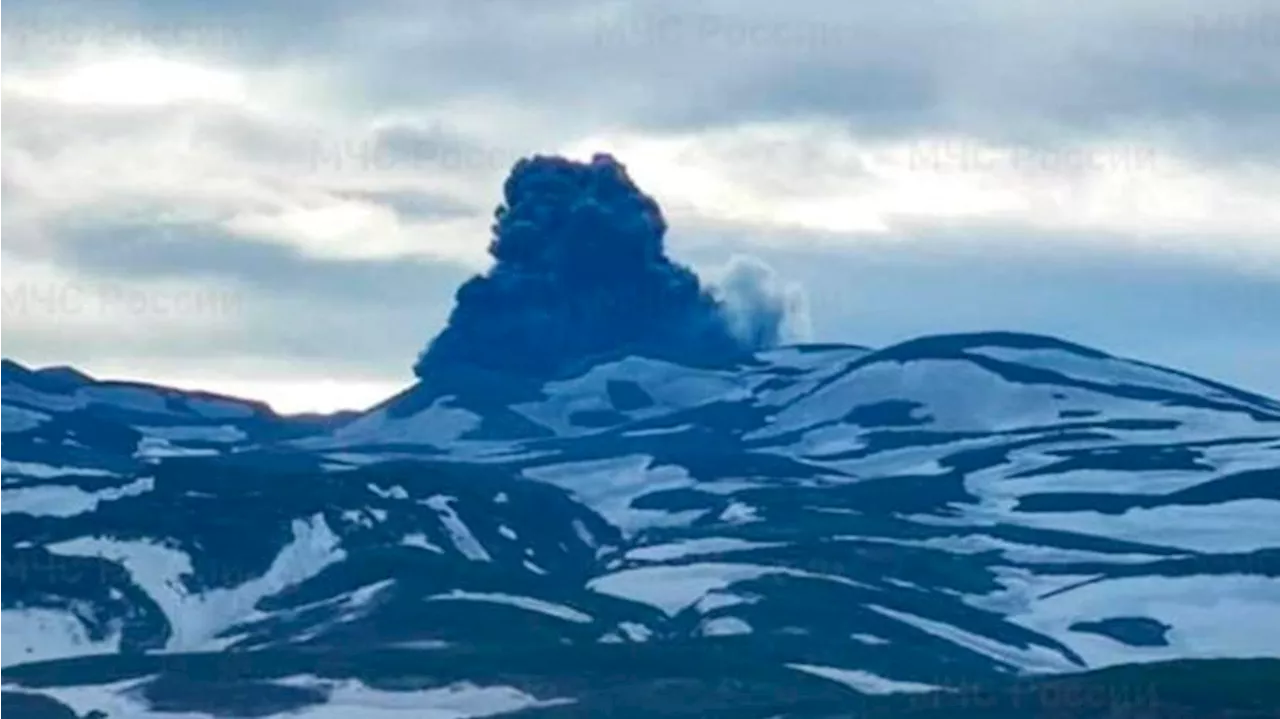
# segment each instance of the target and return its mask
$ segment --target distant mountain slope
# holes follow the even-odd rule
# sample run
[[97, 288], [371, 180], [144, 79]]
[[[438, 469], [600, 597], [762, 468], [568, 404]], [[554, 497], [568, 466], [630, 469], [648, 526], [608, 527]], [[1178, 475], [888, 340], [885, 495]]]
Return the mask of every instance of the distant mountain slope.
[[3, 648], [6, 706], [39, 707], [43, 693], [76, 710], [214, 712], [212, 696], [244, 715], [324, 705], [454, 706], [454, 716], [521, 710], [516, 716], [601, 716], [599, 706], [649, 712], [663, 695], [668, 716], [840, 716], [867, 696], [1001, 683], [1015, 677], [1164, 660], [1280, 657], [1280, 402], [1199, 378], [1033, 334], [986, 333], [922, 338], [880, 350], [824, 344], [775, 349], [734, 364], [697, 368], [639, 356], [614, 356], [546, 382], [476, 371], [442, 370], [367, 412], [329, 417], [281, 417], [257, 403], [138, 384], [101, 382], [69, 369], [3, 368]]

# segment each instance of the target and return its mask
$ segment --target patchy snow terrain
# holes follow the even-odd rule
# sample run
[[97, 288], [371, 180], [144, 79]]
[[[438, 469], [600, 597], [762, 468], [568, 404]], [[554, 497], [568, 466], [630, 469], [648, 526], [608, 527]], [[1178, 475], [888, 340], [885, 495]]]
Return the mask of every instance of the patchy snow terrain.
[[834, 346], [790, 347], [759, 354], [751, 363], [711, 370], [638, 357], [612, 360], [542, 385], [482, 383], [441, 389], [424, 382], [360, 416], [288, 418], [251, 402], [5, 364], [3, 392], [3, 659], [7, 692], [39, 693], [82, 714], [96, 708], [110, 715], [359, 717], [590, 716], [601, 705], [645, 707], [646, 696], [679, 681], [691, 716], [725, 705], [775, 707], [756, 693], [840, 703], [841, 697], [923, 692], [1020, 674], [1056, 673], [1169, 659], [1280, 657], [1280, 402], [1048, 338], [1010, 333], [929, 337], [876, 351]]

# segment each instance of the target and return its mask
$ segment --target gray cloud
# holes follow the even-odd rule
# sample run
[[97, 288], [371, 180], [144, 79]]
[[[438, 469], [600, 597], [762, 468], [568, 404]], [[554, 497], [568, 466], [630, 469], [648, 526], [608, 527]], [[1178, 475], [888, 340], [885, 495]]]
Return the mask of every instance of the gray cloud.
[[[1258, 213], [1258, 199], [1206, 205], [1195, 225], [1121, 230], [1047, 229], [1035, 214], [955, 219], [898, 208], [891, 234], [881, 238], [704, 217], [679, 182], [710, 167], [731, 178], [750, 177], [765, 198], [873, 192], [883, 180], [860, 159], [831, 152], [830, 137], [805, 129], [818, 125], [849, 141], [917, 143], [918, 154], [973, 176], [995, 164], [1042, 164], [1044, 176], [1128, 159], [1090, 155], [1092, 143], [1112, 143], [1156, 164], [1201, 170], [1168, 204], [1195, 207], [1221, 177], [1273, 189], [1280, 151], [1273, 120], [1280, 109], [1280, 14], [1268, 0], [1231, 0], [1209, 6], [1189, 0], [1139, 0], [1118, 4], [1011, 2], [991, 4], [730, 0], [699, 3], [577, 0], [444, 2], [307, 0], [148, 3], [119, 0], [14, 0], [5, 8], [5, 81], [61, 66], [96, 41], [148, 44], [246, 76], [249, 103], [188, 102], [125, 107], [64, 103], [5, 91], [4, 223], [6, 354], [89, 366], [108, 356], [141, 368], [186, 366], [215, 375], [220, 367], [290, 366], [338, 377], [406, 378], [416, 349], [442, 325], [457, 284], [476, 270], [463, 255], [482, 247], [501, 181], [515, 158], [621, 134], [695, 139], [680, 155], [672, 186], [645, 185], [672, 212], [672, 255], [714, 269], [736, 251], [765, 256], [785, 280], [806, 286], [814, 338], [880, 345], [923, 333], [1002, 328], [1048, 333], [1280, 395], [1274, 316], [1280, 316], [1280, 282], [1274, 267], [1280, 232], [1273, 215], [1236, 227], [1235, 214]], [[1052, 209], [1063, 217], [1090, 217], [1094, 197], [1067, 191]], [[768, 141], [716, 134], [757, 123], [774, 123], [779, 133]], [[1162, 175], [1123, 168], [1139, 187]], [[44, 303], [21, 302], [23, 287], [46, 292]], [[323, 234], [345, 221], [351, 226], [326, 246]], [[1014, 148], [993, 161], [989, 144]], [[90, 331], [86, 306], [103, 317]], [[960, 138], [938, 150], [939, 134]]]
[[[324, 368], [335, 374], [409, 378], [412, 360], [424, 338], [443, 322], [457, 285], [469, 275], [468, 268], [450, 263], [396, 260], [340, 262], [308, 258], [287, 247], [243, 241], [216, 228], [196, 226], [100, 225], [69, 228], [55, 234], [58, 242], [42, 245], [51, 260], [90, 279], [15, 285], [6, 277], [5, 320], [20, 319], [22, 313], [38, 313], [46, 320], [40, 328], [11, 322], [5, 337], [19, 353], [91, 364], [106, 354], [125, 352], [144, 362], [159, 357], [215, 364], [220, 358], [263, 356], [277, 362]], [[96, 314], [106, 319], [109, 309], [130, 326], [102, 327], [99, 346], [86, 345], [84, 339], [59, 327], [66, 321]], [[196, 332], [168, 334], [138, 332], [172, 318], [192, 323]], [[167, 281], [184, 282], [184, 289], [151, 289], [147, 283]], [[61, 293], [62, 302], [50, 306], [49, 293]]]
[[534, 111], [559, 110], [557, 128], [573, 133], [611, 121], [654, 130], [819, 116], [835, 119], [864, 136], [905, 136], [944, 129], [1007, 142], [1052, 144], [1115, 133], [1178, 146], [1211, 160], [1218, 155], [1275, 157], [1276, 146], [1266, 131], [1280, 101], [1272, 91], [1280, 64], [1280, 39], [1262, 29], [1276, 27], [1280, 16], [1265, 0], [1236, 0], [1208, 8], [1194, 2], [1134, 2], [1106, 7], [1017, 2], [976, 7], [944, 3], [849, 3], [815, 0], [782, 6], [757, 0], [734, 3], [591, 3], [562, 0], [510, 11], [506, 5], [444, 3], [406, 13], [396, 22], [354, 24], [350, 32], [368, 42], [368, 51], [341, 58], [343, 90], [355, 102], [374, 107], [488, 96]]
[[[1273, 396], [1280, 395], [1280, 379], [1274, 370], [1280, 350], [1275, 334], [1275, 317], [1280, 316], [1280, 283], [1270, 276], [1244, 276], [1231, 268], [1214, 266], [1174, 253], [1152, 253], [1118, 240], [1081, 253], [1081, 239], [1096, 245], [1096, 239], [1049, 233], [1029, 236], [1015, 229], [989, 227], [962, 232], [944, 232], [832, 247], [828, 238], [794, 238], [793, 249], [751, 250], [771, 263], [780, 275], [803, 284], [813, 301], [810, 312], [814, 335], [880, 347], [925, 334], [1009, 330], [1051, 334], [1110, 352], [1230, 382]], [[685, 252], [700, 267], [714, 266], [721, 254], [737, 249], [729, 239], [718, 237]]]

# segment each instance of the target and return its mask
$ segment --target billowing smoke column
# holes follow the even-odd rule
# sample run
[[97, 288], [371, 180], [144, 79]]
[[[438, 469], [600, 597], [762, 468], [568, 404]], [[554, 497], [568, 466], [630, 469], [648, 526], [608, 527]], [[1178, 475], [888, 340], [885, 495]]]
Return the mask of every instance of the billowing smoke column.
[[518, 161], [504, 184], [504, 203], [495, 211], [494, 236], [488, 251], [496, 261], [488, 272], [466, 281], [456, 292], [456, 303], [446, 326], [421, 355], [413, 371], [424, 378], [439, 364], [464, 364], [546, 378], [599, 355], [632, 352], [671, 360], [703, 364], [730, 361], [788, 338], [784, 327], [795, 298], [772, 287], [756, 286], [774, 282], [771, 270], [748, 263], [727, 273], [723, 293], [704, 289], [695, 273], [665, 257], [664, 238], [667, 227], [658, 204], [633, 183], [622, 164], [609, 155], [596, 154], [588, 164], [548, 155]]
[[713, 280], [712, 293], [720, 303], [722, 311], [734, 336], [748, 347], [763, 348], [808, 340], [811, 331], [807, 298], [799, 286], [783, 282], [772, 268], [757, 258], [746, 256], [733, 256]]

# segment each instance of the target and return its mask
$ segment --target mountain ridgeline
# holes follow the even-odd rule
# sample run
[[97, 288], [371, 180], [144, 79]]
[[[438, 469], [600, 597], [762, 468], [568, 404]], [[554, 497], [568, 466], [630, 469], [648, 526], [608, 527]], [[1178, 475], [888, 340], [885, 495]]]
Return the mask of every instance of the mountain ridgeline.
[[414, 385], [365, 412], [283, 417], [255, 401], [92, 377], [72, 369], [3, 364], [3, 708], [23, 717], [268, 716], [816, 719], [830, 717], [1269, 717], [1280, 697], [1280, 402], [1205, 379], [1039, 335], [987, 333], [925, 337], [886, 348], [794, 342], [799, 304], [749, 264], [735, 280], [711, 286], [665, 256], [662, 214], [612, 157], [583, 163], [548, 157], [521, 161], [508, 179], [495, 226], [494, 267], [460, 288], [451, 320], [419, 358]]

